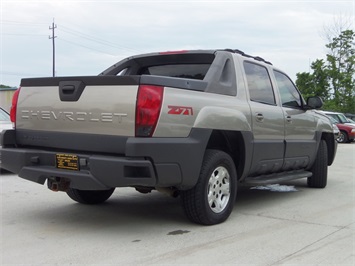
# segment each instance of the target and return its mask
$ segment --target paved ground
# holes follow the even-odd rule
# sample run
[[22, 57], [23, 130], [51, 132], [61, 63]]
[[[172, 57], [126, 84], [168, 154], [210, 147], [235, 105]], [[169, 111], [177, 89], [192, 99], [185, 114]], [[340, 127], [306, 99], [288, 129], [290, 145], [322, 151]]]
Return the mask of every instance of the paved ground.
[[232, 215], [225, 223], [215, 226], [200, 226], [190, 223], [185, 217], [177, 199], [170, 198], [158, 192], [146, 195], [138, 193], [131, 189], [118, 189], [106, 204], [98, 206], [85, 206], [73, 202], [63, 192], [53, 193], [45, 187], [19, 178], [11, 174], [2, 174], [0, 178], [1, 186], [1, 238], [0, 242], [1, 258], [1, 265], [84, 265], [93, 264], [97, 265], [188, 264], [215, 265], [225, 264], [234, 265], [355, 265], [355, 143], [339, 145], [337, 158], [334, 164], [329, 170], [328, 186], [324, 189], [311, 189], [306, 186], [306, 180], [299, 180], [277, 188], [292, 190], [293, 186], [298, 191], [282, 192], [242, 189], [238, 192], [237, 201]]

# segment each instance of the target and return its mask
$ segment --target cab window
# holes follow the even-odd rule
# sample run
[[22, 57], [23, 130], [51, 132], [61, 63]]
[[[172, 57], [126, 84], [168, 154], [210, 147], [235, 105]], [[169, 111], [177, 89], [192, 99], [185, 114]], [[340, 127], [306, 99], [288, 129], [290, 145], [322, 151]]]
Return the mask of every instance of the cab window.
[[302, 98], [300, 94], [295, 86], [289, 78], [284, 74], [280, 72], [276, 71], [274, 71], [275, 76], [277, 85], [278, 86], [281, 98], [282, 104], [285, 107], [298, 108], [302, 107]]
[[244, 63], [244, 67], [246, 75], [249, 93], [251, 101], [267, 104], [274, 105], [276, 104], [275, 100], [274, 93], [271, 82], [270, 77], [266, 68], [260, 65], [245, 61]]

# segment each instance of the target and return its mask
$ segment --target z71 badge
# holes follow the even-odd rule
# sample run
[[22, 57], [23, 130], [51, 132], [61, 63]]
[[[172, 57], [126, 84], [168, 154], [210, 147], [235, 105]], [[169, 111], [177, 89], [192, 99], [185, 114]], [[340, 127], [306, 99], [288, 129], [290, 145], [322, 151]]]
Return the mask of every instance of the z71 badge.
[[169, 108], [168, 114], [175, 115], [193, 115], [193, 109], [192, 107], [180, 106], [170, 106], [169, 104], [168, 108]]

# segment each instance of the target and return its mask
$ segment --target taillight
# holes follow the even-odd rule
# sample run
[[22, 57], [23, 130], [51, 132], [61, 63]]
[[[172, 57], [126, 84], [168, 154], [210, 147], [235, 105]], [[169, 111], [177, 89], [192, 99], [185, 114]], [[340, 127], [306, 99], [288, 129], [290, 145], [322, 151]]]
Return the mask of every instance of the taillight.
[[12, 99], [12, 104], [10, 110], [10, 119], [14, 126], [15, 128], [16, 118], [17, 105], [20, 89], [19, 87], [15, 92]]
[[137, 101], [136, 106], [135, 134], [138, 137], [151, 137], [153, 134], [158, 121], [162, 104], [163, 97], [163, 93], [164, 89], [160, 86], [146, 85], [140, 85], [138, 89]]

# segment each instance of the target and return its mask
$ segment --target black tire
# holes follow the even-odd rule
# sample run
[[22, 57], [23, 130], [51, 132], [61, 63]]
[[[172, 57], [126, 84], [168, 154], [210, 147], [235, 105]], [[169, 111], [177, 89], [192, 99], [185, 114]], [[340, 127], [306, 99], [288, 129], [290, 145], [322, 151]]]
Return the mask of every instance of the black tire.
[[321, 140], [318, 150], [316, 159], [311, 169], [312, 175], [311, 177], [308, 177], [307, 182], [309, 187], [316, 188], [322, 188], [326, 187], [327, 183], [328, 164], [328, 156], [327, 145], [325, 141], [326, 140]]
[[66, 192], [69, 197], [75, 201], [79, 203], [92, 205], [93, 204], [97, 204], [105, 202], [112, 194], [116, 188], [112, 188], [108, 190], [82, 190], [70, 188]]
[[338, 142], [341, 143], [347, 143], [348, 141], [348, 136], [346, 132], [342, 131], [341, 130], [337, 139]]
[[185, 191], [181, 191], [182, 204], [187, 217], [193, 222], [205, 225], [211, 225], [224, 222], [231, 214], [235, 201], [237, 190], [237, 177], [235, 165], [231, 157], [225, 152], [217, 150], [206, 150], [197, 184], [192, 189]]

